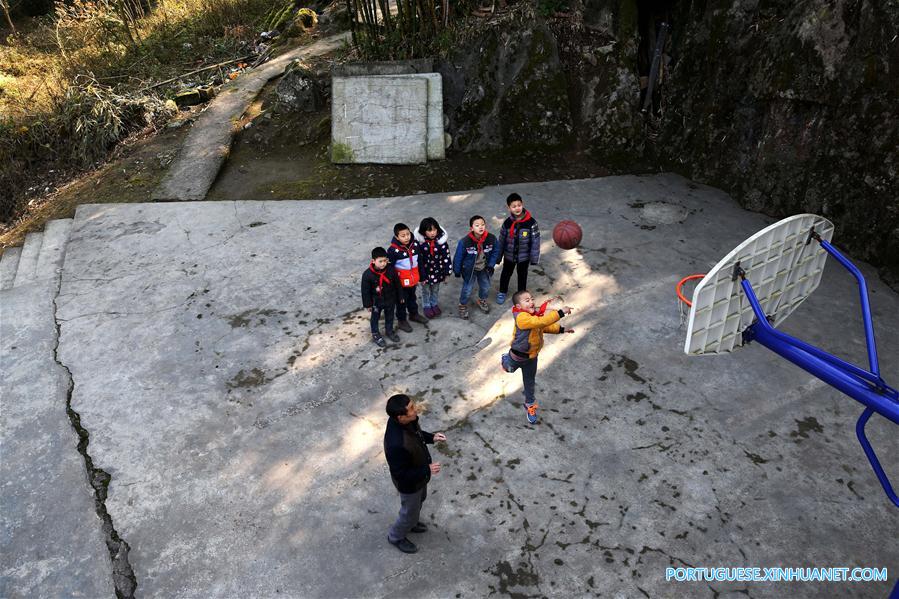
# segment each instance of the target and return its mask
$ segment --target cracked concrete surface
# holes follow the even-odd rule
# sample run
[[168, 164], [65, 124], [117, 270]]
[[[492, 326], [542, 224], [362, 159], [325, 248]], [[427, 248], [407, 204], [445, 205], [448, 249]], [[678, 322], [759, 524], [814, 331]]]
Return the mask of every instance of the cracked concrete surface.
[[[682, 276], [705, 270], [736, 244], [771, 221], [740, 209], [724, 193], [669, 175], [504, 186], [464, 193], [350, 201], [205, 203], [81, 206], [76, 216], [58, 299], [59, 357], [75, 378], [72, 403], [90, 437], [92, 462], [111, 476], [106, 507], [129, 550], [139, 597], [530, 596], [884, 596], [893, 586], [899, 562], [899, 515], [884, 496], [853, 435], [860, 405], [756, 345], [727, 357], [687, 358], [673, 288]], [[547, 339], [536, 382], [542, 422], [528, 427], [520, 404], [521, 378], [501, 372], [498, 362], [511, 331], [509, 310], [473, 311], [469, 323], [450, 316], [460, 287], [454, 278], [440, 292], [445, 315], [382, 350], [371, 344], [357, 285], [371, 246], [387, 244], [393, 224], [434, 215], [456, 241], [467, 229], [468, 216], [481, 213], [495, 232], [504, 216], [504, 198], [512, 189], [520, 193], [546, 233], [540, 266], [531, 273], [530, 286], [539, 296], [560, 294], [578, 309], [568, 322], [578, 333]], [[423, 513], [432, 530], [416, 539], [422, 551], [410, 557], [388, 546], [385, 533], [399, 506], [381, 451], [386, 395], [404, 391], [426, 402], [425, 429], [446, 430], [449, 441], [431, 452], [445, 467], [433, 480]], [[854, 281], [831, 262], [819, 290], [786, 322], [786, 330], [861, 363], [865, 352]], [[665, 567], [672, 566], [866, 566], [891, 568], [890, 583], [745, 584], [665, 583]], [[868, 276], [883, 373], [898, 372], [899, 300], [863, 263]], [[891, 423], [875, 418], [869, 435], [894, 481], [899, 440]], [[550, 225], [568, 217], [584, 226], [583, 248], [563, 253], [551, 244]]]

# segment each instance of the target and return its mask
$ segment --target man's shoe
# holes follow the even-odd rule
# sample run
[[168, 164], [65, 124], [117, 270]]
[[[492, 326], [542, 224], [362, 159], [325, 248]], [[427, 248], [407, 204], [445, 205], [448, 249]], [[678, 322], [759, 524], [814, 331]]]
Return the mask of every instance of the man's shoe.
[[373, 334], [372, 337], [372, 341], [377, 345], [382, 348], [386, 346], [386, 342], [380, 334]]
[[528, 404], [524, 404], [526, 411], [528, 422], [531, 424], [536, 424], [538, 420], [537, 414], [538, 404], [534, 403], [529, 405]]
[[484, 313], [488, 313], [490, 312], [490, 308], [488, 303], [486, 299], [479, 299], [478, 298], [477, 303], [479, 307]]
[[386, 337], [395, 343], [399, 343], [400, 342], [400, 338], [395, 332], [391, 331], [386, 333]]
[[388, 537], [388, 542], [395, 546], [402, 552], [411, 554], [418, 552], [418, 547], [413, 543], [406, 538], [404, 538], [398, 541], [391, 541]]
[[506, 293], [498, 292], [496, 295], [496, 303], [500, 305], [504, 304], [506, 300], [507, 295]]
[[427, 531], [428, 527], [424, 523], [418, 522], [411, 530], [412, 533], [423, 533]]
[[412, 332], [412, 328], [408, 321], [404, 320], [399, 320], [397, 324], [397, 328], [405, 332], [410, 333]]
[[409, 316], [409, 320], [422, 324], [426, 324], [429, 319], [426, 317], [416, 312], [417, 313], [413, 313]]

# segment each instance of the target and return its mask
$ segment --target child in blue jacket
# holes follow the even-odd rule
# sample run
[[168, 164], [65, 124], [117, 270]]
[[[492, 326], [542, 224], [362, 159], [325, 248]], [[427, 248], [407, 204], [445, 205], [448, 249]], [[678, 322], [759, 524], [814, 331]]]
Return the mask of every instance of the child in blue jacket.
[[530, 212], [524, 208], [524, 203], [520, 195], [516, 193], [511, 193], [506, 200], [510, 215], [502, 224], [499, 236], [499, 244], [502, 248], [503, 258], [499, 289], [495, 299], [498, 304], [503, 304], [506, 299], [513, 270], [517, 270], [517, 292], [527, 289], [528, 267], [538, 263], [540, 252], [540, 234], [537, 222], [532, 216]]
[[452, 262], [448, 245], [448, 236], [435, 219], [430, 216], [421, 221], [419, 228], [414, 235], [418, 244], [420, 280], [423, 309], [425, 315], [428, 319], [438, 317], [441, 313], [438, 303], [438, 295], [440, 285], [452, 271]]
[[481, 310], [487, 314], [490, 310], [487, 300], [490, 288], [490, 281], [501, 252], [501, 248], [497, 241], [495, 236], [486, 230], [486, 221], [482, 216], [476, 215], [470, 218], [470, 232], [458, 242], [453, 262], [453, 269], [456, 277], [463, 277], [463, 283], [460, 297], [459, 314], [461, 318], [465, 319], [469, 317], [467, 306], [475, 279], [477, 279], [479, 290], [477, 303]]

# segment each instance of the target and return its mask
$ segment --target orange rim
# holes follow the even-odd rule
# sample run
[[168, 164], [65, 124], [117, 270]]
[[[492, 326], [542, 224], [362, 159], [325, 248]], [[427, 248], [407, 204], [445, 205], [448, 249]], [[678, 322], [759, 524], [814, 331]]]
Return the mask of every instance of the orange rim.
[[676, 286], [676, 291], [677, 295], [680, 300], [689, 307], [692, 307], [692, 302], [685, 297], [682, 292], [682, 288], [685, 283], [691, 280], [704, 278], [706, 274], [696, 274], [685, 277], [678, 282]]

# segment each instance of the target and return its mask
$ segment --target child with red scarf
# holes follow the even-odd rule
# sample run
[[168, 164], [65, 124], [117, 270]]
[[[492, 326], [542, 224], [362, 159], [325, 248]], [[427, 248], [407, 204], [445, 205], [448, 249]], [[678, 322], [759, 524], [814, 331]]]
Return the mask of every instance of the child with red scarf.
[[371, 262], [368, 268], [362, 273], [361, 288], [363, 306], [371, 312], [370, 322], [373, 342], [380, 347], [385, 347], [386, 343], [379, 331], [379, 321], [381, 313], [384, 312], [386, 336], [395, 343], [401, 340], [393, 329], [395, 305], [403, 300], [399, 297], [400, 282], [394, 267], [389, 264], [386, 250], [381, 247], [376, 247], [371, 252]]
[[558, 321], [573, 310], [570, 306], [565, 306], [561, 309], [546, 311], [550, 301], [544, 302], [539, 308], [535, 308], [535, 302], [529, 291], [523, 290], [514, 294], [512, 299], [514, 304], [512, 311], [515, 323], [513, 337], [509, 353], [503, 354], [501, 361], [504, 370], [511, 373], [520, 368], [522, 373], [525, 401], [524, 405], [529, 424], [537, 423], [537, 411], [538, 405], [535, 398], [535, 381], [539, 351], [543, 348], [543, 333], [557, 334], [574, 332], [574, 328], [559, 326]]
[[539, 259], [540, 251], [540, 235], [536, 220], [532, 216], [529, 211], [524, 208], [523, 200], [519, 194], [511, 193], [506, 200], [510, 215], [504, 222], [501, 228], [499, 236], [499, 244], [502, 249], [503, 257], [503, 265], [500, 277], [500, 284], [499, 291], [496, 296], [496, 302], [501, 305], [506, 299], [513, 270], [517, 269], [517, 291], [526, 290], [529, 265], [536, 265]]
[[452, 264], [448, 242], [448, 235], [433, 217], [427, 217], [422, 220], [418, 229], [414, 235], [418, 244], [421, 293], [424, 314], [428, 318], [438, 317], [441, 313], [438, 303], [438, 295], [440, 285], [452, 271]]
[[486, 221], [482, 216], [476, 215], [470, 218], [470, 233], [458, 241], [453, 263], [453, 269], [456, 277], [463, 277], [463, 283], [460, 297], [459, 314], [461, 318], [465, 319], [469, 317], [467, 305], [476, 278], [479, 289], [477, 304], [484, 313], [490, 312], [487, 300], [490, 288], [490, 278], [493, 274], [496, 263], [500, 255], [500, 248], [495, 236], [486, 230]]
[[419, 251], [409, 227], [403, 223], [397, 223], [394, 227], [394, 236], [387, 250], [389, 260], [396, 270], [400, 283], [398, 294], [401, 301], [396, 305], [397, 327], [405, 332], [411, 332], [412, 328], [407, 319], [407, 311], [409, 321], [424, 324], [428, 322], [428, 318], [419, 314], [416, 296], [416, 289], [420, 281], [419, 260]]

